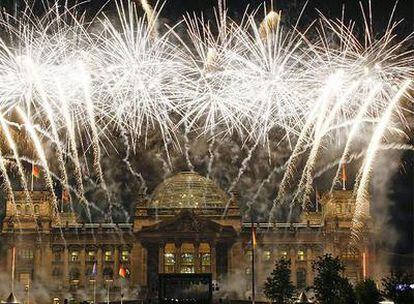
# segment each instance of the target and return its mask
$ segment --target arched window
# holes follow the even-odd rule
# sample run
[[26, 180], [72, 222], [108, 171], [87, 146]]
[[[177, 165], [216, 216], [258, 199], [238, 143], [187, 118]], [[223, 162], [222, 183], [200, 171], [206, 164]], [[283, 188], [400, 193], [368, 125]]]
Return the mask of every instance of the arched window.
[[211, 258], [210, 245], [207, 243], [201, 243], [199, 247], [199, 253], [201, 260], [201, 272], [203, 273], [207, 273], [211, 272]]
[[181, 266], [180, 273], [194, 273], [195, 271], [195, 264], [194, 249], [194, 245], [190, 243], [183, 243], [181, 247], [181, 255], [180, 262]]
[[40, 212], [40, 208], [39, 205], [35, 205], [34, 208], [34, 212], [37, 216]]
[[297, 287], [298, 289], [302, 289], [306, 288], [306, 270], [302, 268], [299, 268], [296, 273], [297, 279]]
[[21, 214], [22, 210], [21, 205], [16, 205], [17, 214]]
[[25, 206], [25, 214], [29, 214], [30, 212], [30, 207], [27, 203]]

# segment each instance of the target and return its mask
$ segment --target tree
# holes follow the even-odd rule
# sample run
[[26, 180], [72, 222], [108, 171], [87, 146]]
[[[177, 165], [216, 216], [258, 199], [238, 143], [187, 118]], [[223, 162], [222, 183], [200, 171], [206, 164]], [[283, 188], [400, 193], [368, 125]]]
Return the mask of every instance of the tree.
[[410, 286], [413, 280], [413, 276], [406, 273], [400, 272], [391, 272], [391, 274], [382, 280], [383, 290], [383, 295], [388, 299], [393, 300], [397, 304], [409, 304], [414, 303], [414, 290]]
[[289, 303], [293, 295], [294, 290], [294, 286], [290, 280], [291, 271], [290, 267], [291, 263], [290, 260], [281, 259], [275, 263], [275, 268], [267, 279], [264, 286], [264, 294], [270, 299], [274, 302], [280, 304]]
[[343, 277], [344, 267], [338, 257], [333, 258], [331, 254], [327, 254], [319, 258], [313, 263], [313, 270], [317, 273], [314, 282], [314, 288], [316, 297], [320, 304], [352, 304], [356, 303], [355, 294], [351, 285], [347, 278]]
[[368, 279], [362, 281], [358, 283], [355, 287], [355, 292], [357, 300], [359, 304], [377, 304], [381, 299], [382, 298], [380, 292], [377, 287], [375, 283], [372, 279], [368, 278]]

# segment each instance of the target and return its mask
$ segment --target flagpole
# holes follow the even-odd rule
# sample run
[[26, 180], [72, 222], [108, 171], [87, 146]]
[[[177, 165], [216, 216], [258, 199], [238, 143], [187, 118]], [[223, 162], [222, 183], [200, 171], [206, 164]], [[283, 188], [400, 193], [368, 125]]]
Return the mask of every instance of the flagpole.
[[120, 289], [121, 295], [120, 293], [121, 299], [120, 304], [123, 304], [123, 300], [122, 285], [122, 277], [120, 280]]
[[111, 303], [110, 302], [110, 280], [107, 280], [107, 304]]
[[32, 161], [31, 177], [31, 190], [33, 193], [33, 189], [34, 185], [33, 187], [34, 179], [34, 165]]
[[252, 304], [255, 304], [255, 245], [256, 247], [255, 240], [255, 229], [253, 221], [253, 215], [251, 218], [251, 230], [252, 236], [251, 234], [252, 242], [252, 263], [251, 268], [252, 266], [252, 273], [251, 271], [252, 277]]
[[14, 246], [12, 249], [12, 271], [11, 275], [12, 277], [11, 281], [12, 285], [12, 293], [14, 293], [15, 277], [15, 270], [16, 254], [16, 249]]

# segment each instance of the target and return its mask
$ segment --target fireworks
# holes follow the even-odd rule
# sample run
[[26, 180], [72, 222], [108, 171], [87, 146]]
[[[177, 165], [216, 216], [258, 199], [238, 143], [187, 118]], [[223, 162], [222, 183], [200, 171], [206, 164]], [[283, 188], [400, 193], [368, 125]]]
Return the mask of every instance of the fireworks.
[[[166, 146], [175, 139], [184, 125], [187, 142], [189, 133], [213, 139], [235, 133], [246, 142], [253, 142], [252, 148], [239, 171], [234, 187], [257, 145], [272, 142], [287, 143], [291, 148], [290, 156], [285, 165], [286, 169], [273, 204], [271, 214], [285, 198], [287, 192], [294, 192], [293, 203], [300, 203], [306, 208], [312, 188], [315, 171], [322, 149], [329, 149], [329, 141], [339, 135], [345, 142], [332, 186], [336, 183], [341, 165], [350, 161], [352, 146], [361, 128], [368, 124], [371, 131], [366, 155], [357, 178], [355, 193], [357, 204], [353, 225], [356, 239], [367, 215], [368, 188], [373, 162], [388, 129], [398, 128], [398, 123], [404, 120], [404, 110], [400, 103], [403, 98], [411, 102], [414, 57], [411, 51], [404, 51], [404, 46], [412, 37], [395, 42], [396, 23], [391, 22], [383, 35], [374, 39], [369, 20], [365, 22], [365, 37], [359, 39], [352, 23], [348, 24], [321, 16], [320, 21], [304, 29], [282, 25], [283, 13], [270, 11], [261, 23], [256, 21], [256, 13], [245, 13], [240, 24], [228, 18], [225, 7], [220, 6], [213, 24], [201, 17], [189, 15], [184, 18], [185, 34], [179, 34], [175, 27], [159, 32], [158, 11], [142, 1], [146, 16], [140, 16], [137, 6], [131, 2], [127, 6], [117, 3], [118, 18], [114, 19], [100, 14], [91, 25], [73, 8], [58, 9], [57, 3], [43, 18], [37, 18], [28, 8], [22, 16], [14, 18], [3, 14], [0, 25], [8, 35], [0, 40], [0, 115], [1, 128], [19, 173], [22, 187], [27, 190], [21, 154], [27, 154], [12, 137], [9, 129], [17, 127], [33, 145], [35, 153], [27, 156], [44, 168], [48, 187], [53, 188], [52, 176], [58, 176], [65, 188], [72, 189], [69, 175], [75, 175], [76, 187], [72, 192], [84, 201], [83, 169], [89, 145], [93, 152], [93, 168], [103, 189], [107, 190], [101, 157], [114, 134], [122, 134], [130, 150], [129, 143], [135, 150], [141, 138], [147, 138], [149, 131], [158, 130]], [[12, 191], [4, 152], [0, 151], [0, 169], [10, 196]], [[52, 166], [44, 147], [46, 143], [51, 145], [57, 166]], [[73, 162], [74, 174], [67, 172], [66, 160]], [[295, 173], [302, 169], [300, 177], [296, 182]], [[271, 135], [276, 129], [279, 135], [276, 139]], [[298, 166], [299, 160], [304, 160], [303, 168]]]

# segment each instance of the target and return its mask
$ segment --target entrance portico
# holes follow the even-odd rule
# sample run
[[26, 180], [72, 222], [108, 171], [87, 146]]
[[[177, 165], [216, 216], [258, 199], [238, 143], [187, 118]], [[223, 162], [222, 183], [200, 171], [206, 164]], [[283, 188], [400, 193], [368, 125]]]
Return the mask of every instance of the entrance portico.
[[221, 225], [212, 220], [198, 215], [189, 209], [183, 209], [179, 214], [172, 218], [166, 219], [156, 224], [142, 228], [138, 235], [141, 242], [146, 249], [148, 258], [147, 263], [147, 281], [150, 288], [155, 287], [158, 281], [157, 274], [162, 273], [212, 273], [213, 280], [226, 275], [228, 271], [228, 252], [237, 236], [235, 229], [231, 226]]

